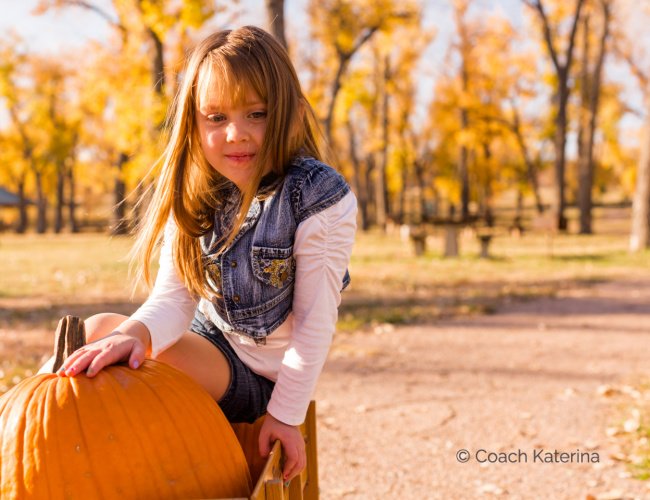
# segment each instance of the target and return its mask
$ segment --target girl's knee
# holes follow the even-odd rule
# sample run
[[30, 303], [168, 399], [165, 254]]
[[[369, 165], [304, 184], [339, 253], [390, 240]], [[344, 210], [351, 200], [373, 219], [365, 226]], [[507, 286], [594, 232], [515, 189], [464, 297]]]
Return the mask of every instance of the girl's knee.
[[86, 334], [86, 342], [89, 343], [97, 340], [110, 334], [124, 321], [129, 318], [123, 315], [114, 313], [99, 313], [88, 318], [84, 321]]

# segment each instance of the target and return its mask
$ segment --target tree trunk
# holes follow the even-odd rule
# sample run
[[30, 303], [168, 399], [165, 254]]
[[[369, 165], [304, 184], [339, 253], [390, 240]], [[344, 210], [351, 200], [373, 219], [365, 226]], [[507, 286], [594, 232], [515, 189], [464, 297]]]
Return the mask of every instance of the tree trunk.
[[[469, 184], [468, 159], [469, 153], [467, 147], [461, 144], [459, 157], [458, 172], [461, 189], [460, 197], [461, 199], [461, 218], [464, 222], [469, 219], [469, 193], [470, 195]], [[461, 113], [465, 113], [467, 111], [462, 110]]]
[[123, 178], [123, 173], [124, 165], [128, 159], [128, 157], [123, 151], [119, 156], [117, 164], [117, 172], [114, 187], [114, 202], [111, 226], [110, 231], [112, 235], [122, 235], [128, 233], [128, 222], [126, 218], [126, 185]]
[[526, 177], [532, 189], [536, 208], [538, 214], [542, 214], [544, 212], [544, 208], [539, 190], [539, 183], [537, 175], [537, 170], [535, 162], [531, 159], [530, 154], [521, 130], [519, 114], [514, 104], [512, 107], [514, 118], [511, 128], [514, 134], [526, 167]]
[[68, 200], [68, 218], [70, 231], [73, 233], [79, 233], [79, 225], [76, 217], [75, 184], [74, 167], [74, 163], [75, 162], [71, 161], [66, 173], [67, 178], [68, 190], [69, 197]]
[[35, 184], [37, 195], [37, 216], [36, 231], [39, 235], [45, 233], [47, 229], [47, 202], [43, 186], [42, 172], [35, 170]]
[[381, 117], [381, 122], [377, 124], [377, 120], [372, 120], [371, 130], [375, 133], [379, 129], [381, 132], [382, 149], [371, 154], [375, 157], [373, 162], [374, 190], [375, 225], [383, 231], [386, 229], [386, 220], [387, 212], [386, 207], [385, 184], [386, 154], [385, 130], [387, 126], [387, 93], [385, 75], [385, 70], [383, 73], [380, 67], [382, 60], [379, 58], [375, 58], [375, 87], [378, 92], [378, 98], [374, 101], [375, 118]]
[[564, 61], [560, 62], [552, 35], [553, 31], [546, 15], [542, 0], [524, 0], [526, 4], [536, 10], [541, 21], [544, 40], [557, 74], [557, 86], [554, 97], [557, 111], [555, 122], [556, 126], [554, 142], [555, 156], [555, 190], [553, 207], [557, 229], [561, 231], [567, 231], [568, 223], [565, 214], [566, 203], [565, 194], [566, 139], [567, 131], [567, 106], [570, 90], [568, 83], [573, 56], [576, 34], [581, 11], [585, 0], [576, 0], [573, 19]]
[[492, 190], [492, 177], [490, 169], [490, 165], [492, 154], [489, 143], [484, 141], [483, 146], [484, 156], [486, 163], [486, 174], [483, 187], [483, 216], [486, 226], [490, 227], [494, 227], [494, 215], [492, 205], [492, 199], [493, 195]]
[[472, 45], [465, 17], [469, 8], [469, 1], [463, 1], [461, 2], [455, 2], [455, 19], [456, 27], [460, 41], [459, 45], [460, 67], [460, 75], [463, 97], [461, 101], [460, 112], [460, 134], [463, 139], [460, 145], [458, 165], [458, 178], [460, 185], [461, 219], [466, 222], [469, 218], [470, 189], [469, 182], [469, 151], [465, 139], [466, 135], [465, 133], [469, 127], [469, 112], [467, 108], [467, 104], [463, 102], [465, 96], [470, 94], [469, 57], [472, 50]]
[[376, 161], [373, 154], [369, 153], [366, 157], [366, 168], [365, 173], [368, 198], [367, 221], [368, 227], [372, 226], [376, 224], [376, 190], [374, 186], [374, 174]]
[[152, 62], [151, 68], [154, 91], [160, 96], [164, 95], [165, 80], [164, 63], [164, 49], [162, 41], [151, 27], [147, 27], [147, 32], [153, 45]]
[[[579, 157], [579, 196], [580, 218], [580, 234], [592, 234], [592, 210], [593, 204], [592, 195], [595, 166], [594, 161], [594, 142], [600, 98], [603, 67], [606, 54], [606, 46], [609, 33], [610, 13], [608, 0], [603, 0], [601, 4], [603, 11], [603, 28], [600, 40], [596, 65], [592, 74], [587, 69], [583, 73], [583, 85], [587, 90], [583, 94], [585, 110], [585, 131], [581, 130], [581, 153]], [[585, 38], [588, 39], [588, 17], [585, 15]], [[585, 50], [588, 54], [588, 42], [584, 42]], [[584, 64], [588, 66], [588, 57], [584, 59]]]
[[340, 90], [342, 78], [352, 57], [373, 35], [378, 30], [378, 26], [368, 27], [365, 33], [361, 35], [350, 51], [343, 52], [338, 45], [336, 48], [338, 56], [338, 67], [332, 85], [331, 97], [328, 106], [327, 114], [324, 121], [325, 134], [329, 144], [333, 145], [332, 136], [332, 125], [336, 99]]
[[397, 201], [393, 216], [395, 222], [401, 225], [408, 221], [414, 221], [414, 210], [408, 206], [409, 204], [412, 208], [413, 203], [408, 203], [407, 194], [410, 188], [409, 175], [409, 167], [405, 155], [401, 153], [400, 159], [402, 178], [402, 188], [397, 196]]
[[381, 109], [382, 123], [381, 121], [382, 141], [382, 145], [379, 162], [377, 162], [376, 181], [375, 185], [376, 191], [376, 206], [377, 212], [376, 219], [376, 223], [382, 231], [386, 231], [387, 215], [389, 212], [386, 174], [388, 162], [389, 120], [388, 103], [389, 105], [388, 83], [390, 76], [389, 58], [384, 58], [383, 78], [381, 82], [382, 94]]
[[63, 230], [63, 209], [65, 202], [65, 165], [61, 162], [57, 162], [56, 178], [56, 200], [55, 211], [54, 232], [58, 234]]
[[267, 19], [268, 31], [273, 34], [276, 39], [288, 50], [288, 45], [286, 40], [285, 33], [284, 4], [284, 0], [265, 0]]
[[558, 100], [558, 112], [556, 120], [556, 130], [554, 139], [555, 159], [554, 165], [555, 177], [555, 183], [554, 204], [553, 208], [556, 222], [556, 226], [559, 231], [566, 231], [568, 228], [568, 221], [565, 215], [566, 203], [566, 183], [565, 179], [566, 161], [567, 110], [567, 105], [569, 90], [563, 86], [559, 91]]
[[18, 205], [19, 213], [19, 217], [17, 225], [15, 229], [16, 233], [21, 234], [25, 233], [27, 229], [28, 223], [27, 205], [27, 201], [25, 193], [25, 175], [23, 174], [20, 179], [18, 183], [18, 188], [19, 206]]
[[580, 225], [579, 234], [591, 234], [591, 192], [592, 186], [590, 170], [591, 166], [587, 157], [587, 141], [589, 125], [589, 106], [591, 86], [590, 63], [590, 48], [589, 39], [591, 35], [590, 30], [590, 15], [586, 12], [582, 20], [582, 56], [580, 74], [581, 85], [579, 114], [578, 143], [578, 156], [577, 160], [578, 172], [577, 200], [580, 213]]
[[414, 171], [416, 184], [417, 188], [418, 198], [417, 202], [419, 213], [419, 217], [418, 221], [425, 222], [428, 217], [425, 194], [425, 185], [424, 172], [425, 168], [422, 162], [417, 159], [414, 164]]
[[348, 119], [346, 122], [350, 158], [353, 165], [353, 174], [352, 178], [353, 188], [358, 198], [360, 218], [360, 226], [363, 231], [368, 229], [367, 219], [368, 201], [368, 184], [362, 180], [362, 165], [357, 154], [356, 135], [352, 122]]
[[646, 248], [650, 247], [650, 136], [650, 97], [646, 103], [647, 112], [642, 145], [642, 149], [638, 166], [635, 192], [633, 202], [631, 231], [629, 247], [630, 252], [639, 252]]

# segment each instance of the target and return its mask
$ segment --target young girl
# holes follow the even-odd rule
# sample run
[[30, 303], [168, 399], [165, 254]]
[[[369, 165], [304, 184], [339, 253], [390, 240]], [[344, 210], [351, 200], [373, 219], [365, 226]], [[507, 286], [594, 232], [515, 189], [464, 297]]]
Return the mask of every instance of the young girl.
[[356, 228], [356, 200], [343, 178], [320, 159], [314, 114], [302, 93], [297, 76], [284, 48], [269, 34], [255, 26], [214, 33], [198, 45], [190, 55], [172, 111], [170, 135], [154, 194], [136, 243], [142, 277], [150, 284], [149, 265], [156, 247], [162, 241], [159, 271], [150, 297], [130, 318], [115, 314], [99, 314], [85, 321], [89, 344], [69, 356], [58, 373], [72, 377], [85, 371], [90, 378], [104, 367], [124, 360], [135, 370], [147, 356], [171, 364], [193, 377], [217, 400], [230, 422], [251, 422], [266, 413], [259, 441], [260, 453], [266, 457], [275, 438], [280, 440], [288, 458], [283, 473], [287, 481], [300, 472], [306, 463], [304, 441], [297, 427], [302, 422], [333, 337], [341, 291], [350, 282], [347, 270]]

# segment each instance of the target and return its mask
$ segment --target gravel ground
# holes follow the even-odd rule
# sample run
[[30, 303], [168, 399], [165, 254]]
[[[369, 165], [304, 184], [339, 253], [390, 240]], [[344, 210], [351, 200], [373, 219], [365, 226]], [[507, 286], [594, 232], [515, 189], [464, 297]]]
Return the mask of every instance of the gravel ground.
[[[449, 320], [428, 326], [391, 327], [385, 324], [370, 332], [338, 335], [317, 390], [320, 485], [323, 499], [428, 499], [517, 498], [589, 499], [650, 498], [650, 484], [633, 478], [627, 465], [621, 461], [620, 438], [610, 437], [607, 429], [622, 423], [624, 409], [602, 394], [604, 387], [636, 383], [650, 372], [650, 281], [619, 281], [563, 292], [559, 297], [507, 304], [492, 315]], [[478, 463], [487, 459], [490, 452], [510, 463]], [[460, 449], [469, 452], [466, 464], [456, 460]], [[551, 464], [541, 461], [550, 456]]]

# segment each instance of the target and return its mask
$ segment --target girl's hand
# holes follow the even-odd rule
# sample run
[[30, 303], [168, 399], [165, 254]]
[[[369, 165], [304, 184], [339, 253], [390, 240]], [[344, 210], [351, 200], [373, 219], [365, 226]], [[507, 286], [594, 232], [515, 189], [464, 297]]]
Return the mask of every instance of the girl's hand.
[[303, 470], [306, 465], [306, 460], [305, 441], [298, 427], [286, 424], [276, 419], [271, 415], [267, 413], [261, 428], [259, 436], [259, 444], [260, 452], [263, 457], [267, 457], [271, 450], [272, 446], [276, 439], [279, 439], [287, 459], [284, 465], [283, 474], [284, 482], [289, 481]]
[[115, 332], [103, 338], [82, 347], [69, 356], [57, 372], [58, 375], [73, 376], [86, 370], [87, 377], [93, 377], [104, 367], [127, 360], [130, 367], [134, 369], [142, 365], [145, 358], [146, 349], [144, 343], [136, 337], [117, 332]]

